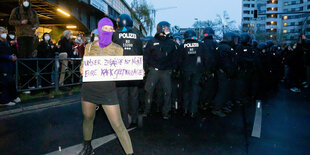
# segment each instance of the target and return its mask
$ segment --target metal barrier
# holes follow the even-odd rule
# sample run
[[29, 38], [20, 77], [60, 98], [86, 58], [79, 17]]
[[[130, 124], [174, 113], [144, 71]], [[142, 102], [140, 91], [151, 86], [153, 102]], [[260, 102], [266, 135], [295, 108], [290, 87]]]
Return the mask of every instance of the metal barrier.
[[82, 80], [79, 69], [81, 64], [82, 58], [63, 58], [62, 60], [57, 52], [54, 58], [18, 58], [16, 62], [16, 90], [19, 92], [36, 90], [49, 89], [54, 88], [57, 92], [60, 87], [64, 87], [78, 85], [82, 84]]

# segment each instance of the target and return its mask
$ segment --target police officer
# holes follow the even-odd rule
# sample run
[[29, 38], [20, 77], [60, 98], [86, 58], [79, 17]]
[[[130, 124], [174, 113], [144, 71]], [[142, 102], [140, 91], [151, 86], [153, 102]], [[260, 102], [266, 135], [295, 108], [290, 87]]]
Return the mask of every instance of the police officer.
[[260, 42], [258, 45], [259, 52], [261, 64], [261, 72], [260, 70], [261, 76], [261, 87], [259, 88], [260, 90], [261, 95], [265, 97], [267, 94], [268, 89], [269, 91], [270, 83], [271, 69], [270, 60], [270, 56], [267, 44], [267, 42]]
[[164, 96], [164, 102], [162, 110], [162, 114], [164, 119], [170, 119], [168, 114], [171, 108], [171, 71], [175, 68], [176, 60], [176, 56], [177, 46], [170, 36], [170, 25], [167, 21], [163, 21], [157, 24], [157, 31], [154, 38], [148, 41], [145, 49], [144, 56], [145, 68], [148, 68], [148, 73], [145, 88], [146, 93], [145, 98], [146, 99], [145, 104], [144, 115], [146, 116], [149, 114], [151, 106], [154, 89], [158, 84], [162, 85]]
[[236, 49], [237, 54], [236, 57], [238, 67], [238, 71], [236, 75], [237, 75], [234, 81], [235, 87], [234, 95], [235, 99], [239, 101], [244, 104], [249, 102], [249, 97], [251, 94], [249, 93], [251, 84], [252, 76], [254, 73], [253, 68], [254, 70], [254, 58], [255, 52], [251, 45], [251, 38], [249, 34], [247, 33], [242, 33], [240, 36], [240, 40], [241, 44], [238, 45]]
[[252, 40], [252, 44], [251, 42], [252, 47], [254, 50], [257, 49], [258, 43], [258, 41], [256, 40]]
[[[130, 123], [132, 123], [132, 126], [135, 126], [137, 122], [138, 116], [139, 101], [138, 96], [139, 94], [138, 89], [139, 81], [119, 81], [121, 82], [117, 82], [117, 88], [118, 96], [120, 104], [122, 117], [126, 127], [129, 127]], [[124, 50], [123, 53], [124, 56], [133, 55], [142, 55], [142, 42], [141, 42], [139, 34], [133, 30], [133, 22], [131, 18], [128, 14], [122, 14], [118, 17], [117, 22], [117, 24], [118, 28], [113, 37], [113, 42], [122, 46]], [[128, 113], [131, 117], [132, 122], [129, 122], [128, 117]]]
[[224, 34], [223, 41], [219, 43], [217, 50], [219, 54], [218, 68], [217, 72], [218, 82], [219, 80], [218, 86], [218, 90], [216, 95], [213, 101], [214, 105], [213, 110], [210, 112], [213, 114], [220, 117], [225, 117], [226, 115], [227, 114], [223, 113], [222, 108], [223, 108], [225, 103], [232, 99], [232, 80], [235, 76], [237, 68], [237, 64], [235, 62], [235, 57], [236, 53], [234, 48], [238, 42], [238, 38], [234, 33], [230, 32]]
[[272, 91], [270, 90], [275, 89], [275, 82], [276, 77], [272, 77], [275, 76], [275, 72], [274, 67], [276, 66], [277, 62], [273, 62], [271, 61], [276, 60], [275, 53], [276, 55], [276, 49], [272, 40], [268, 40], [267, 42], [266, 40], [266, 53], [264, 55], [266, 60], [265, 69], [264, 67], [266, 74], [266, 86], [268, 91]]
[[[181, 70], [178, 65], [177, 68], [173, 69], [171, 78], [172, 90], [171, 101], [172, 105], [172, 109], [175, 113], [181, 106], [182, 100], [182, 85]], [[173, 37], [173, 41], [179, 46], [182, 44], [183, 44], [183, 38], [181, 34], [179, 33], [175, 33], [171, 36]], [[179, 54], [181, 53], [177, 53], [177, 56], [181, 55]]]
[[[271, 62], [272, 77], [271, 84], [271, 90], [276, 91], [278, 88], [278, 84], [281, 79], [281, 78], [283, 75], [284, 66], [282, 62], [283, 58], [282, 55], [282, 51], [281, 46], [277, 45], [273, 45], [271, 48], [271, 54], [270, 52]], [[301, 61], [297, 61], [299, 62], [302, 62], [302, 60], [301, 58]], [[301, 63], [301, 67], [302, 65], [302, 63]]]
[[215, 96], [217, 91], [218, 82], [217, 80], [217, 76], [216, 72], [218, 59], [219, 56], [217, 51], [216, 50], [218, 46], [218, 44], [214, 39], [214, 34], [215, 36], [214, 30], [210, 27], [206, 27], [203, 32], [204, 37], [201, 42], [205, 44], [207, 49], [206, 51], [212, 58], [213, 56], [212, 62], [206, 62], [207, 64], [212, 65], [209, 71], [210, 72], [205, 72], [203, 76], [201, 96], [200, 100], [203, 107], [204, 109], [210, 103], [211, 103]]
[[262, 84], [262, 69], [261, 52], [263, 50], [259, 49], [259, 43], [255, 40], [252, 41], [252, 46], [253, 52], [254, 52], [252, 56], [253, 56], [253, 69], [252, 73], [250, 86], [251, 90], [250, 89], [251, 95], [251, 97], [256, 100], [260, 100], [262, 99], [262, 95], [260, 92], [260, 88]]
[[180, 57], [179, 61], [180, 67], [183, 73], [183, 84], [184, 90], [183, 88], [184, 106], [184, 112], [185, 116], [189, 111], [191, 117], [194, 118], [198, 110], [198, 105], [200, 89], [200, 82], [201, 76], [204, 70], [204, 65], [206, 56], [205, 55], [206, 50], [206, 46], [197, 40], [196, 34], [195, 30], [189, 29], [184, 34], [185, 43], [181, 45], [179, 49]]

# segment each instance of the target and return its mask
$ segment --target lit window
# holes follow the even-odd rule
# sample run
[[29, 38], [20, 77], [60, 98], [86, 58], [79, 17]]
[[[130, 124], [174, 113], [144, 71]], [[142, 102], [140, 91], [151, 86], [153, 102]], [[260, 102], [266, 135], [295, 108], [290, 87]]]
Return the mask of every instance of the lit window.
[[251, 27], [254, 27], [254, 24], [251, 24]]
[[286, 20], [288, 17], [289, 16], [285, 16], [282, 18]]
[[287, 23], [285, 23], [282, 25], [286, 27], [287, 25]]
[[287, 33], [287, 30], [283, 30], [283, 33]]
[[272, 36], [274, 35], [270, 35], [270, 38], [274, 37]]

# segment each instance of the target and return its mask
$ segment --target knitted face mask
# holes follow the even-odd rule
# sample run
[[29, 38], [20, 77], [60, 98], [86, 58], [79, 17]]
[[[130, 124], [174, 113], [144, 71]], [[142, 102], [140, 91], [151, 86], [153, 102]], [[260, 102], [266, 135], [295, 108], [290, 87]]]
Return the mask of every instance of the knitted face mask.
[[109, 32], [102, 30], [102, 27], [105, 26], [112, 26], [113, 28], [113, 23], [109, 18], [105, 17], [106, 18], [102, 18], [99, 22], [98, 25], [99, 41], [99, 45], [102, 49], [103, 48], [107, 46], [112, 42], [112, 38], [113, 32]]

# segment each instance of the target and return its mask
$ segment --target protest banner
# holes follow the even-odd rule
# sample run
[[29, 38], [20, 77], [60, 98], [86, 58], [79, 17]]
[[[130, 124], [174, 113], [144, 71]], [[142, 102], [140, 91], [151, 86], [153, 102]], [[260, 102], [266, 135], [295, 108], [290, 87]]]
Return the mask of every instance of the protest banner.
[[143, 80], [143, 56], [84, 56], [83, 59], [84, 66], [83, 67], [83, 82], [88, 82], [109, 81], [117, 81], [138, 80]]

